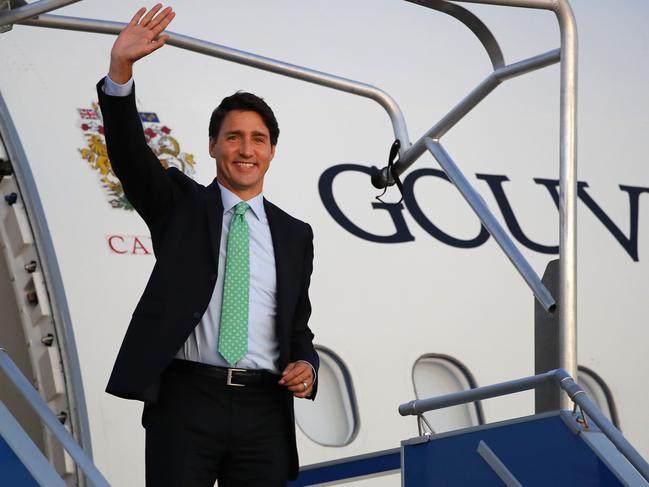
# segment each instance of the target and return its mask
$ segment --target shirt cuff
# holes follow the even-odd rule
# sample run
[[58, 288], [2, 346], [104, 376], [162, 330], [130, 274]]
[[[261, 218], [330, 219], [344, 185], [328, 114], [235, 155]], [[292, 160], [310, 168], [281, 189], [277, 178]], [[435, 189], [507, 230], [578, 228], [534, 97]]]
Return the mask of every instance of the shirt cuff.
[[313, 383], [315, 383], [317, 379], [317, 374], [315, 369], [312, 364], [305, 360], [299, 360], [296, 362], [302, 362], [307, 364], [311, 367], [313, 375]]
[[125, 84], [119, 84], [115, 82], [107, 75], [104, 82], [103, 90], [106, 95], [113, 96], [124, 97], [130, 95], [133, 89], [134, 82], [132, 76]]

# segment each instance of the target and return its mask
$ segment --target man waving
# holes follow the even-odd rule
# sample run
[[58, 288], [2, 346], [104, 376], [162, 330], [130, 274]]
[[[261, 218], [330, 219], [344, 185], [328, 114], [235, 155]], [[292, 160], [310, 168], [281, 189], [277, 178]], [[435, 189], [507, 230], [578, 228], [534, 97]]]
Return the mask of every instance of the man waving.
[[114, 42], [108, 76], [99, 82], [98, 91], [110, 161], [127, 197], [150, 229], [156, 260], [152, 274], [136, 308], [113, 369], [106, 391], [117, 396], [145, 401], [142, 422], [146, 430], [146, 477], [148, 487], [181, 486], [212, 487], [217, 479], [220, 487], [286, 486], [287, 479], [296, 477], [298, 468], [293, 410], [293, 397], [314, 399], [317, 387], [316, 374], [319, 363], [308, 324], [311, 308], [308, 292], [313, 260], [312, 227], [288, 215], [263, 197], [263, 181], [274, 154], [280, 130], [272, 110], [265, 101], [252, 93], [238, 92], [225, 98], [211, 114], [209, 126], [209, 153], [216, 163], [216, 179], [207, 187], [202, 186], [174, 168], [165, 169], [147, 145], [135, 103], [133, 64], [163, 46], [168, 37], [162, 33], [176, 15], [171, 8], [157, 5], [150, 10], [140, 9]]

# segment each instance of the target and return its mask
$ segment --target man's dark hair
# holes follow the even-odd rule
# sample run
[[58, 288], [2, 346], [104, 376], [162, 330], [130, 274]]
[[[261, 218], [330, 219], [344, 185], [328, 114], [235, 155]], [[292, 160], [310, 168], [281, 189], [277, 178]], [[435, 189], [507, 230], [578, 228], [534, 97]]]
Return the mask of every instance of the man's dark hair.
[[251, 93], [239, 91], [234, 94], [223, 99], [218, 107], [212, 113], [209, 125], [209, 136], [215, 138], [217, 137], [224, 119], [227, 113], [234, 110], [241, 111], [251, 111], [255, 112], [261, 117], [269, 131], [271, 145], [276, 146], [279, 134], [279, 130], [278, 123], [272, 110], [268, 104], [261, 98]]

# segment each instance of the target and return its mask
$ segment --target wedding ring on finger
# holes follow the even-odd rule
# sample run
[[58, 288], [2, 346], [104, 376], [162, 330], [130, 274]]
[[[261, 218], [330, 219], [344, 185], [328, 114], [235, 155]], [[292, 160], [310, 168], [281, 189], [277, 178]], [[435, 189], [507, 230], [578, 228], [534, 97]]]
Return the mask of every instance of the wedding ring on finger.
[[308, 388], [308, 386], [307, 382], [302, 382], [302, 384], [304, 388], [304, 392], [306, 392]]

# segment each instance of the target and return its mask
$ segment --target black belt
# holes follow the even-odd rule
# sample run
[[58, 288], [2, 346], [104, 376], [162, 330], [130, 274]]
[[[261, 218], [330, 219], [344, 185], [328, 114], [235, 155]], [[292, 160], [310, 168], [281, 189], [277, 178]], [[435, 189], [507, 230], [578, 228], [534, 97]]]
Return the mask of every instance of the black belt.
[[176, 373], [205, 376], [216, 379], [226, 386], [237, 387], [268, 388], [279, 388], [278, 382], [282, 376], [277, 375], [265, 370], [258, 370], [234, 368], [228, 368], [179, 359], [173, 359], [167, 370]]

